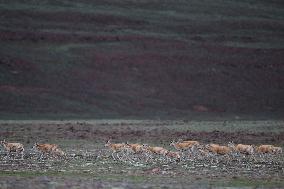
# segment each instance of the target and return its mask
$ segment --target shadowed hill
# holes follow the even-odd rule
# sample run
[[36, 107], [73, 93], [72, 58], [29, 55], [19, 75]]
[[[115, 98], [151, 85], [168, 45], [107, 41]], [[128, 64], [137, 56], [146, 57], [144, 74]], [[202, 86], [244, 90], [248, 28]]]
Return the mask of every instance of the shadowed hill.
[[256, 1], [250, 0], [184, 1], [91, 1], [56, 1], [46, 0], [41, 2], [17, 1], [1, 1], [0, 6], [0, 114], [4, 117], [60, 117], [65, 116], [107, 118], [127, 117], [146, 118], [164, 117], [175, 118], [196, 116], [200, 114], [213, 115], [221, 114], [280, 115], [284, 112], [284, 26], [283, 3], [279, 1]]

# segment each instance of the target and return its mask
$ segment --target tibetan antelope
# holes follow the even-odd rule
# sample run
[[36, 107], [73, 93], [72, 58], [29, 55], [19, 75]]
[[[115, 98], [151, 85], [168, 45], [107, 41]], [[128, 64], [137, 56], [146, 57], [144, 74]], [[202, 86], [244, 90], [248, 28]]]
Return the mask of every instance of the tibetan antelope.
[[66, 155], [58, 146], [59, 145], [53, 144], [41, 144], [35, 143], [33, 147], [33, 149], [34, 149], [40, 152], [41, 154], [40, 159], [44, 158], [43, 157], [43, 156], [48, 155], [56, 156], [58, 157], [62, 157]]
[[257, 147], [257, 152], [260, 153], [269, 153], [269, 154], [273, 153], [273, 150], [274, 146], [272, 145], [261, 145]]
[[232, 148], [235, 151], [243, 154], [252, 155], [254, 153], [254, 149], [253, 145], [237, 144], [236, 146], [233, 142], [229, 142], [228, 146]]
[[197, 141], [191, 140], [184, 140], [186, 141], [182, 141], [182, 143], [189, 143], [189, 144], [197, 146], [201, 144]]
[[[137, 159], [141, 160], [145, 158], [147, 162], [149, 158], [149, 152], [144, 148], [142, 144], [132, 143], [133, 144], [126, 142], [126, 147], [128, 148], [128, 152], [130, 152], [133, 155], [138, 155], [139, 153], [139, 156], [135, 156], [130, 159], [133, 160], [139, 160]], [[129, 153], [128, 153], [128, 155], [131, 155]], [[130, 163], [132, 162], [130, 161], [129, 161]], [[129, 156], [127, 156], [129, 157], [131, 156]]]
[[24, 153], [24, 148], [23, 144], [19, 143], [11, 143], [7, 142], [4, 140], [2, 141], [0, 141], [1, 144], [8, 153], [8, 156], [9, 158], [12, 152], [19, 153], [21, 154], [21, 159], [23, 159]]
[[[111, 143], [111, 141], [109, 140], [105, 143], [105, 147], [108, 147], [112, 152], [112, 157], [115, 161], [118, 158], [120, 161], [120, 157], [118, 155], [119, 152], [124, 152], [128, 150], [128, 149], [125, 143]], [[114, 154], [116, 154], [116, 159], [114, 155]]]
[[276, 147], [273, 145], [259, 145], [261, 146], [257, 147], [257, 152], [261, 153], [276, 154], [281, 154], [282, 152], [282, 148], [280, 147]]
[[127, 146], [125, 147], [127, 147], [134, 153], [141, 153], [145, 150], [143, 150], [143, 145], [135, 143], [136, 144], [132, 144], [127, 142], [125, 145]]
[[147, 157], [147, 158], [146, 162], [147, 160], [148, 162], [149, 158], [153, 158], [152, 154], [153, 155], [163, 155], [161, 156], [166, 157], [166, 155], [168, 152], [168, 150], [162, 147], [153, 147], [146, 144], [143, 144], [143, 150], [145, 153]]
[[206, 147], [206, 149], [210, 151], [211, 152], [215, 153], [216, 154], [225, 155], [230, 153], [231, 151], [232, 153], [232, 149], [230, 147], [218, 145], [219, 144], [207, 144]]
[[189, 141], [183, 142], [185, 141], [180, 142], [176, 142], [172, 141], [170, 144], [170, 146], [173, 146], [176, 150], [183, 151], [191, 148], [197, 145], [198, 145], [200, 144], [196, 141]]

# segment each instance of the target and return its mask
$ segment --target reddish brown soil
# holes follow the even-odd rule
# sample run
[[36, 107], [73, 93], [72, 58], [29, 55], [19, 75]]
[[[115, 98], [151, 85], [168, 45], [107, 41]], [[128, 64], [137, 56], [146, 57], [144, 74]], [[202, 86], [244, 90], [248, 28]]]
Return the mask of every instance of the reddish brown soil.
[[82, 122], [83, 123], [47, 124], [42, 123], [40, 124], [2, 124], [1, 127], [0, 138], [12, 139], [16, 139], [22, 142], [29, 144], [39, 140], [41, 141], [60, 140], [76, 140], [78, 139], [102, 143], [109, 139], [120, 142], [127, 141], [133, 141], [160, 143], [167, 146], [172, 140], [182, 139], [197, 140], [203, 143], [215, 143], [226, 144], [231, 141], [237, 143], [256, 144], [273, 144], [283, 146], [284, 144], [284, 132], [274, 133], [276, 132], [243, 132], [245, 131], [231, 132], [218, 131], [208, 132], [204, 131], [196, 132], [188, 130], [178, 131], [173, 127], [172, 129], [165, 128], [164, 130], [161, 126], [153, 125], [149, 128], [142, 125], [136, 128], [131, 124], [89, 124]]
[[[62, 9], [61, 4], [57, 4], [58, 9], [51, 11], [46, 6], [53, 3], [49, 1], [38, 6], [42, 8], [18, 9], [10, 4], [0, 12], [0, 39], [2, 43], [0, 51], [0, 71], [4, 74], [0, 79], [0, 89], [5, 92], [0, 94], [1, 114], [16, 116], [20, 113], [27, 117], [34, 115], [59, 117], [59, 115], [86, 116], [100, 118], [119, 117], [126, 118], [186, 118], [196, 115], [215, 115], [220, 113], [249, 115], [258, 117], [282, 117], [284, 109], [283, 92], [284, 75], [283, 70], [284, 51], [281, 43], [284, 26], [279, 17], [277, 2], [258, 2], [256, 7], [260, 6], [264, 9], [252, 9], [250, 4], [234, 2], [234, 4], [213, 2], [205, 5], [195, 2], [170, 3], [128, 2], [79, 2], [86, 7], [104, 7], [100, 12], [85, 12], [70, 2], [66, 3], [73, 9]], [[206, 107], [206, 111], [194, 108], [201, 105]], [[26, 6], [35, 4], [26, 2]], [[217, 12], [222, 16], [215, 17]], [[42, 94], [42, 90], [50, 92]], [[265, 15], [272, 15], [268, 19]]]

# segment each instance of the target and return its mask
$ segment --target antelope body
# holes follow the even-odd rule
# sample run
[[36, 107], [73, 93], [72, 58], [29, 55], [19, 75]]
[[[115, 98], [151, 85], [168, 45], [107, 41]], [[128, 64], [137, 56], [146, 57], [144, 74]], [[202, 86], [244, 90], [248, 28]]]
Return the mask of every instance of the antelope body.
[[167, 152], [168, 154], [168, 150], [162, 147], [152, 147], [147, 145], [143, 145], [143, 148], [147, 151], [153, 154], [156, 154], [165, 156], [166, 154]]
[[206, 145], [206, 148], [210, 151], [214, 153], [222, 155], [228, 154], [233, 150], [229, 147], [225, 146], [221, 146], [217, 144], [208, 144], [210, 145]]
[[19, 143], [11, 143], [7, 142], [4, 140], [0, 142], [3, 145], [4, 149], [9, 153], [8, 157], [9, 156], [11, 152], [21, 153], [21, 158], [23, 159], [24, 148], [23, 144]]
[[43, 155], [47, 155], [48, 154], [58, 156], [63, 156], [66, 154], [57, 146], [59, 145], [53, 144], [41, 144], [35, 143], [33, 148], [40, 152], [41, 153], [41, 157], [42, 159]]
[[199, 145], [201, 144], [197, 141], [187, 140], [186, 141], [182, 141], [182, 143], [188, 143], [192, 145]]
[[137, 144], [132, 144], [126, 143], [126, 145], [130, 150], [131, 148], [131, 151], [135, 153], [139, 153], [143, 152], [143, 145], [139, 144], [135, 143]]
[[114, 155], [115, 154], [116, 154], [118, 155], [116, 155], [118, 159], [121, 159], [117, 156], [119, 155], [117, 153], [122, 151], [127, 150], [127, 145], [124, 143], [111, 143], [109, 139], [105, 144], [105, 147], [107, 147], [112, 151], [112, 155], [113, 159], [116, 159]]
[[239, 144], [236, 146], [236, 150], [241, 153], [247, 154], [251, 154], [249, 155], [253, 154], [254, 150], [252, 145], [249, 145]]
[[234, 145], [231, 141], [228, 146], [232, 148], [236, 151], [240, 153], [251, 155], [254, 153], [254, 149], [252, 145], [239, 144], [235, 145]]
[[170, 146], [174, 146], [175, 149], [180, 151], [181, 150], [186, 150], [198, 144], [198, 145], [200, 144], [196, 141], [186, 141], [181, 142], [171, 142]]
[[281, 154], [283, 151], [281, 147], [276, 147], [273, 145], [261, 145], [257, 148], [257, 152], [262, 153], [277, 154]]
[[261, 146], [257, 147], [257, 152], [262, 153], [273, 153], [274, 146], [272, 145], [259, 145]]

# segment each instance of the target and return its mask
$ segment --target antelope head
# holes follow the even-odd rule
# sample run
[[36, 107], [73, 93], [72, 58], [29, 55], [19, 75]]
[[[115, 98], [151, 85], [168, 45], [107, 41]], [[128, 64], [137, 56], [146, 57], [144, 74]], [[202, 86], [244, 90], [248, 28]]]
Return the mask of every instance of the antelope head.
[[180, 143], [184, 141], [182, 139], [178, 139], [177, 143]]
[[33, 146], [32, 148], [33, 150], [37, 149], [38, 145], [37, 141]]
[[176, 143], [173, 139], [173, 141], [171, 141], [170, 146], [174, 146], [177, 142]]
[[110, 139], [105, 143], [105, 147], [109, 147], [111, 144], [110, 140], [111, 142], [111, 139]]
[[5, 139], [2, 141], [0, 141], [1, 144], [4, 145], [8, 143], [5, 141]]

